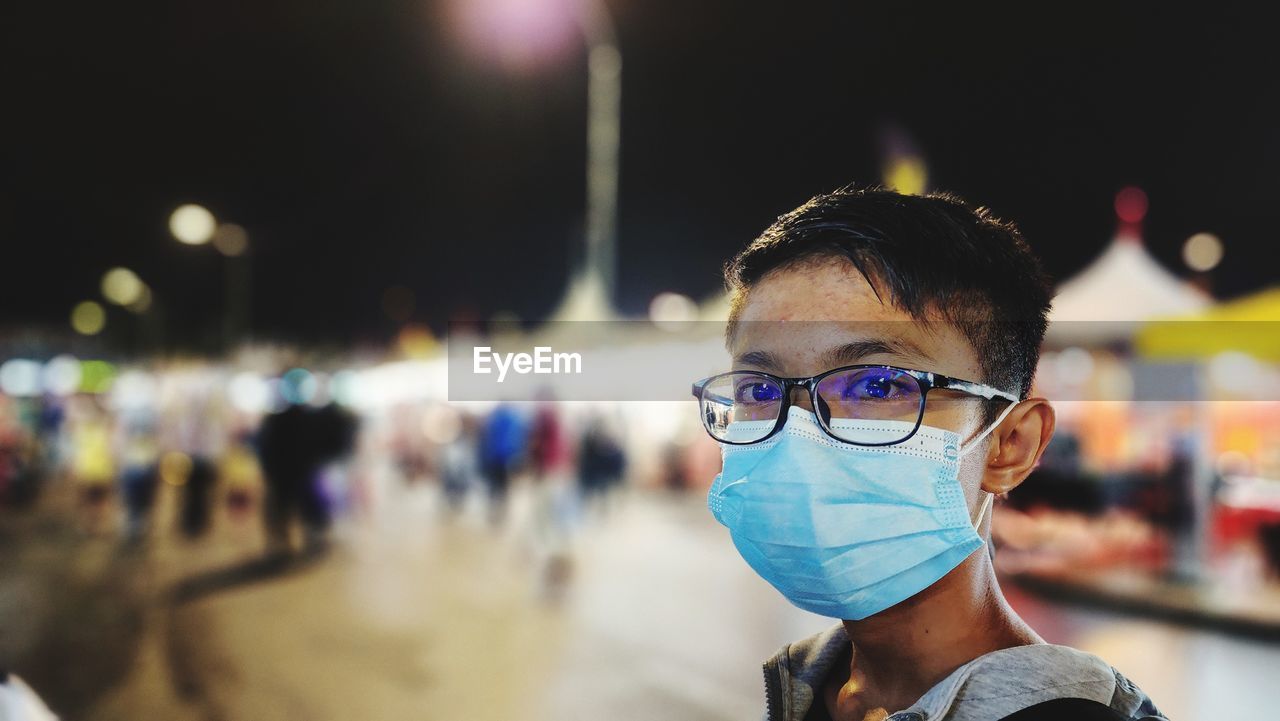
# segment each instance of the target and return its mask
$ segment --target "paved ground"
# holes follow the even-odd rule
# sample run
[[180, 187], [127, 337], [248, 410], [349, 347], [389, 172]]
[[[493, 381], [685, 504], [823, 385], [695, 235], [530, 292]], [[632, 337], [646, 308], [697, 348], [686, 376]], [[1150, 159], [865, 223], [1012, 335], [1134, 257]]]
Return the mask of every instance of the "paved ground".
[[[515, 494], [508, 525], [498, 533], [486, 525], [480, 508], [447, 521], [429, 488], [393, 492], [374, 513], [342, 524], [328, 555], [292, 562], [261, 558], [256, 524], [221, 520], [206, 542], [160, 544], [145, 552], [120, 553], [113, 542], [69, 532], [53, 518], [0, 527], [7, 552], [0, 560], [0, 650], [69, 721], [144, 718], [205, 721], [249, 719], [600, 719], [681, 721], [758, 718], [762, 703], [759, 662], [786, 641], [819, 630], [830, 622], [793, 610], [747, 569], [697, 498], [635, 495], [583, 526], [572, 564], [561, 584], [549, 582], [529, 493]], [[1047, 638], [1101, 654], [1141, 685], [1176, 719], [1245, 717], [1280, 700], [1271, 677], [1280, 665], [1280, 646], [1055, 605], [1018, 593], [1014, 602]]]

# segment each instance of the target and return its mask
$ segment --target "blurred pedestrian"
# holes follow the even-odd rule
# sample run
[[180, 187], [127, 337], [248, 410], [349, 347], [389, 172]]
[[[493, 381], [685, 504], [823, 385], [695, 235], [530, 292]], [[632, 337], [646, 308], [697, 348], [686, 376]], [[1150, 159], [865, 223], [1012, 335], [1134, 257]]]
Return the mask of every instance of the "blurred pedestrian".
[[190, 456], [189, 471], [182, 486], [182, 498], [179, 522], [181, 531], [187, 538], [194, 539], [203, 536], [211, 525], [212, 503], [213, 488], [218, 478], [214, 462], [204, 455]]
[[332, 512], [321, 485], [320, 473], [324, 466], [349, 454], [354, 448], [356, 421], [350, 414], [332, 403], [319, 409], [302, 404], [291, 404], [283, 410], [265, 417], [258, 434], [257, 447], [267, 491], [264, 517], [272, 550], [291, 550], [290, 533], [294, 519], [302, 522], [307, 550], [319, 550], [325, 545]]
[[156, 436], [156, 417], [151, 409], [124, 409], [118, 413], [118, 441], [120, 464], [119, 484], [125, 509], [125, 542], [134, 543], [144, 539], [149, 528], [149, 521], [159, 480], [158, 468], [159, 448]]
[[584, 501], [592, 506], [602, 508], [606, 506], [608, 498], [614, 487], [620, 484], [625, 475], [627, 460], [621, 443], [610, 430], [603, 417], [594, 415], [588, 417], [585, 429], [579, 442], [578, 455], [578, 471]]
[[71, 472], [75, 482], [81, 506], [83, 529], [90, 533], [106, 532], [109, 522], [108, 518], [116, 469], [110, 418], [94, 397], [86, 395], [74, 398], [68, 430], [71, 444]]
[[485, 420], [478, 449], [481, 470], [488, 489], [490, 521], [496, 525], [505, 517], [507, 495], [513, 470], [525, 450], [525, 432], [524, 423], [514, 408], [509, 403], [502, 403], [495, 408]]
[[214, 488], [218, 479], [217, 464], [225, 450], [227, 410], [218, 380], [204, 369], [195, 368], [175, 372], [167, 379], [163, 402], [162, 446], [186, 456], [188, 472], [180, 486], [179, 528], [188, 539], [202, 537], [211, 526]]
[[39, 467], [40, 457], [37, 438], [22, 421], [20, 404], [0, 394], [0, 507], [21, 508], [33, 504], [37, 496], [41, 471]]
[[251, 434], [247, 429], [238, 432], [223, 457], [220, 472], [225, 487], [225, 503], [230, 518], [237, 521], [243, 520], [250, 515], [255, 503], [261, 495], [261, 470], [253, 447]]
[[461, 511], [468, 492], [471, 488], [477, 475], [477, 430], [475, 417], [462, 411], [458, 418], [458, 429], [456, 435], [445, 443], [441, 449], [439, 465], [443, 492], [448, 510], [455, 513]]
[[538, 406], [530, 429], [528, 454], [534, 483], [533, 492], [532, 539], [534, 552], [540, 562], [542, 591], [554, 599], [562, 592], [570, 576], [572, 565], [571, 551], [574, 534], [580, 514], [581, 496], [577, 477], [571, 470], [571, 451], [565, 423], [556, 405], [549, 399], [544, 399]]

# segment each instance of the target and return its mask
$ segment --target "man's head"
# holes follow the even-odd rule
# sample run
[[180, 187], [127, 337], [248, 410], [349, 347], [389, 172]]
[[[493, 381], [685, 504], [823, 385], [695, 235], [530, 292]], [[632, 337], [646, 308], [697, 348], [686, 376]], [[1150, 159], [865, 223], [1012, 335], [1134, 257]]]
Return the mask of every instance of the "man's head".
[[[859, 273], [877, 298], [918, 322], [944, 321], [965, 336], [979, 362], [982, 381], [1026, 398], [1038, 360], [1051, 298], [1051, 289], [1039, 263], [1015, 227], [948, 194], [913, 196], [880, 189], [838, 191], [818, 196], [780, 218], [725, 266], [725, 280], [733, 296], [733, 320], [740, 320], [751, 289], [767, 276], [782, 271], [818, 267], [825, 261], [840, 260]], [[838, 309], [831, 309], [823, 318], [841, 317]]]
[[[881, 362], [989, 384], [1024, 399], [1029, 395], [1052, 293], [1039, 263], [1014, 227], [949, 195], [908, 196], [885, 190], [843, 190], [816, 197], [779, 219], [728, 264], [724, 273], [733, 298], [728, 339], [736, 368], [760, 370], [788, 377], [808, 377], [841, 365]], [[971, 472], [967, 488], [1000, 492], [1018, 484], [1029, 473], [1053, 429], [1052, 411], [1041, 401], [1021, 405], [1003, 422], [985, 462], [1000, 455], [1002, 442], [1014, 441], [1005, 458], [1014, 464], [1001, 473]], [[938, 391], [929, 395], [924, 424], [948, 427], [970, 438], [1007, 405]]]

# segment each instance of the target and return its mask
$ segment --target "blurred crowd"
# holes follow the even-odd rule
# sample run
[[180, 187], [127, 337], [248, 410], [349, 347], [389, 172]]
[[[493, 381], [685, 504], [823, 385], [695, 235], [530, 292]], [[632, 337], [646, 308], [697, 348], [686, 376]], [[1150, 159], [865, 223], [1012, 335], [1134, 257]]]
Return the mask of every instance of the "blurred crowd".
[[513, 480], [518, 478], [533, 488], [535, 537], [552, 565], [565, 562], [569, 540], [581, 515], [603, 505], [627, 474], [627, 456], [621, 417], [599, 408], [578, 408], [545, 400], [537, 403], [449, 404], [440, 401], [395, 403], [373, 410], [345, 402], [334, 378], [297, 369], [261, 378], [256, 393], [245, 393], [243, 378], [212, 365], [195, 364], [120, 373], [103, 392], [43, 393], [22, 397], [0, 394], [0, 507], [18, 511], [36, 506], [42, 497], [59, 490], [74, 500], [75, 522], [81, 532], [97, 536], [117, 534], [124, 544], [142, 545], [160, 536], [201, 539], [222, 516], [243, 527], [258, 516], [267, 552], [310, 552], [325, 549], [332, 520], [342, 514], [370, 514], [405, 487], [436, 483], [445, 513], [459, 514], [477, 506], [494, 527], [505, 523]]

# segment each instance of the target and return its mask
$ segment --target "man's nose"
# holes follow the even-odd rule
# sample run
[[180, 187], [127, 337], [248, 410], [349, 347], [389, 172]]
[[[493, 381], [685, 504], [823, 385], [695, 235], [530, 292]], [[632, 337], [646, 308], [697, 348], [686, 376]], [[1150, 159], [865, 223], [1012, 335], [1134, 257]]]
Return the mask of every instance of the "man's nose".
[[790, 399], [792, 407], [799, 407], [809, 411], [820, 417], [825, 422], [831, 421], [831, 410], [828, 404], [819, 395], [817, 399], [818, 408], [814, 408], [813, 399], [808, 389], [803, 386], [793, 386], [790, 391], [791, 394]]
[[791, 405], [802, 408], [811, 412], [814, 412], [812, 401], [809, 391], [806, 387], [797, 385], [790, 388], [790, 399]]

